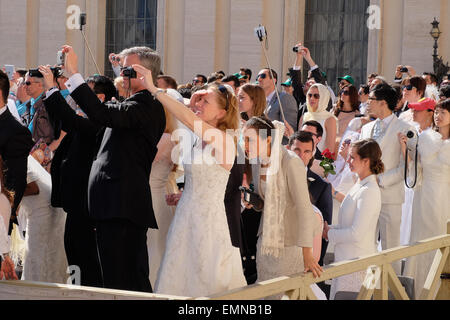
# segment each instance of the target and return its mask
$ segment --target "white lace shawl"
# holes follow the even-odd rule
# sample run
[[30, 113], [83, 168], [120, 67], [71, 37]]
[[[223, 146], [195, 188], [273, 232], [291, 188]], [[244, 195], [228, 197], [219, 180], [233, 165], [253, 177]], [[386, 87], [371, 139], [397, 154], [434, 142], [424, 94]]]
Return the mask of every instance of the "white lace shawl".
[[[282, 141], [285, 129], [284, 124], [278, 121], [273, 121], [275, 128], [275, 134], [272, 135], [273, 139], [269, 167], [266, 172], [266, 184], [265, 197], [263, 216], [263, 223], [261, 251], [262, 255], [271, 255], [275, 257], [279, 257], [284, 247], [285, 230], [284, 229], [284, 214], [286, 206], [286, 183], [285, 178], [281, 169], [281, 164], [283, 153]], [[263, 167], [260, 172], [264, 174]]]

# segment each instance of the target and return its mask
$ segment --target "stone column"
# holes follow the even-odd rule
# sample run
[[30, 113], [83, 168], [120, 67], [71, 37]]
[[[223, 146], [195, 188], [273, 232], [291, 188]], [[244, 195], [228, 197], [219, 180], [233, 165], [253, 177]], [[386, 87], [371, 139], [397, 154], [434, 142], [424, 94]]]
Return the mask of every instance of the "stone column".
[[[283, 43], [285, 3], [285, 0], [274, 1], [272, 0], [263, 0], [263, 23], [268, 33], [269, 48], [268, 52], [268, 56], [271, 66], [278, 74], [278, 86], [279, 88], [283, 78]], [[261, 62], [261, 67], [268, 67], [263, 53], [262, 55]]]
[[40, 0], [27, 0], [26, 29], [26, 68], [36, 68], [38, 65], [39, 41], [39, 24], [40, 4]]
[[[438, 41], [438, 54], [443, 57], [444, 63], [449, 62], [449, 66], [450, 64], [450, 8], [450, 4], [448, 0], [441, 0], [440, 18], [440, 23], [439, 27], [442, 33]], [[430, 29], [431, 31], [431, 26]]]
[[166, 49], [164, 53], [164, 73], [178, 79], [184, 79], [184, 47], [185, 25], [185, 0], [171, 0], [166, 2], [165, 34], [167, 35], [167, 42]]
[[229, 73], [229, 63], [230, 41], [230, 28], [231, 6], [231, 0], [216, 0], [216, 9], [215, 32], [215, 46], [214, 69], [215, 71], [222, 70], [227, 74]]
[[380, 73], [386, 78], [388, 82], [392, 82], [394, 78], [395, 69], [397, 65], [401, 64], [402, 53], [403, 23], [404, 0], [389, 1], [383, 0], [382, 3], [382, 24], [381, 57], [381, 68]]

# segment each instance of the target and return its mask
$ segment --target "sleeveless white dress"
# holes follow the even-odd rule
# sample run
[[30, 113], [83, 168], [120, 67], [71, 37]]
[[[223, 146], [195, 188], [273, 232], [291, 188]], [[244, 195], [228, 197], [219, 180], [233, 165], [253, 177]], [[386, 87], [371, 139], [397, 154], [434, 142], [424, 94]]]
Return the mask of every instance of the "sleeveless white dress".
[[201, 146], [195, 147], [192, 165], [186, 162], [186, 157], [183, 161], [185, 176], [185, 185], [183, 193], [175, 212], [175, 216], [170, 226], [166, 243], [166, 249], [161, 263], [155, 288], [155, 293], [191, 297], [200, 297], [215, 294], [247, 285], [243, 272], [239, 248], [232, 246], [225, 210], [224, 201], [225, 192], [230, 172], [219, 165], [211, 154], [211, 148], [208, 144], [202, 151]]

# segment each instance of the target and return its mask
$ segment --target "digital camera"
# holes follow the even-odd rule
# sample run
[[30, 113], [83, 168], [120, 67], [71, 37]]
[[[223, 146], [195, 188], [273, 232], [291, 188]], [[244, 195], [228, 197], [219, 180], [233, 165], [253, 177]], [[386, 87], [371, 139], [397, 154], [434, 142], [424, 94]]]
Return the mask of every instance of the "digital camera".
[[122, 71], [123, 77], [132, 78], [137, 78], [137, 74], [135, 70], [131, 67], [125, 67], [127, 68], [123, 68]]

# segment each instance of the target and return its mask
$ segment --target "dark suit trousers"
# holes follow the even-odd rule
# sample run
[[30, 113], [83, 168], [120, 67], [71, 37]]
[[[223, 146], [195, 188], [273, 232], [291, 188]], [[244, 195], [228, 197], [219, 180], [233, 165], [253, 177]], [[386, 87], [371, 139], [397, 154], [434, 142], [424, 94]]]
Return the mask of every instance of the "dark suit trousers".
[[86, 215], [79, 212], [68, 212], [66, 220], [66, 228], [64, 232], [64, 247], [66, 250], [67, 261], [70, 267], [74, 265], [80, 267], [81, 275], [81, 285], [91, 287], [103, 287], [102, 275], [100, 269], [100, 264], [98, 257], [97, 246], [95, 236], [95, 227], [93, 222]]
[[323, 266], [323, 260], [325, 256], [327, 249], [328, 245], [328, 241], [327, 241], [322, 238], [322, 240], [321, 253], [319, 262], [318, 262], [320, 266]]
[[130, 221], [125, 219], [113, 219], [111, 220], [97, 221], [97, 241], [105, 288], [146, 292], [152, 292], [151, 285], [149, 279], [149, 264], [147, 246], [147, 232], [148, 228], [136, 225]]

